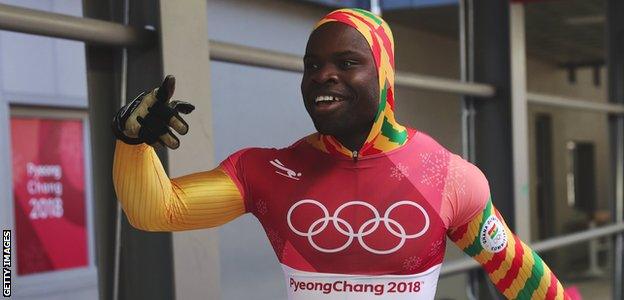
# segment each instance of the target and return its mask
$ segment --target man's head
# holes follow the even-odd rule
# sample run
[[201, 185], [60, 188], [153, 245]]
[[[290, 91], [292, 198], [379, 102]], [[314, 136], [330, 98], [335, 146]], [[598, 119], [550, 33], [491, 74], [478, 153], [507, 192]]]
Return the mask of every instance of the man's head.
[[397, 122], [394, 115], [394, 45], [392, 33], [387, 23], [379, 17], [365, 10], [359, 9], [339, 9], [328, 14], [318, 22], [309, 39], [304, 60], [305, 69], [301, 87], [305, 105], [320, 135], [316, 135], [310, 142], [326, 152], [351, 155], [353, 150], [359, 150], [359, 155], [368, 155], [392, 150], [404, 144], [408, 138], [408, 130]]
[[356, 134], [368, 134], [377, 114], [379, 103], [379, 83], [376, 64], [369, 45], [363, 35], [354, 28], [343, 23], [337, 22], [329, 22], [320, 26], [313, 31], [309, 38], [304, 59], [305, 68], [301, 85], [301, 89], [305, 106], [313, 121], [316, 128], [320, 133], [340, 137]]

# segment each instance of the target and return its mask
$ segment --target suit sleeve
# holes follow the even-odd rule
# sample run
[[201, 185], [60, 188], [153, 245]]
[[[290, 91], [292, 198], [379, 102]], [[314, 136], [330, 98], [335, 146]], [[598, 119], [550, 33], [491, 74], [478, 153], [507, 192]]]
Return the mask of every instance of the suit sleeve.
[[221, 167], [208, 171], [196, 173], [172, 179], [167, 176], [161, 163], [152, 147], [144, 144], [138, 145], [129, 145], [117, 140], [113, 168], [113, 182], [118, 199], [131, 224], [136, 228], [148, 231], [175, 231], [196, 229], [212, 227], [221, 225], [245, 213], [243, 197], [236, 184]]
[[462, 165], [465, 181], [448, 187], [449, 199], [445, 199], [453, 208], [449, 214], [449, 229], [448, 234], [451, 240], [468, 255], [475, 259], [483, 268], [496, 288], [508, 299], [569, 299], [565, 294], [561, 284], [553, 273], [539, 255], [523, 242], [509, 229], [500, 213], [496, 209], [492, 203], [487, 180], [481, 171], [471, 164], [455, 156], [453, 164]]
[[244, 156], [251, 148], [245, 148], [234, 153], [221, 162], [219, 168], [221, 169], [229, 176], [240, 192], [241, 198], [243, 199], [245, 212], [252, 212], [252, 190], [246, 175], [247, 173], [245, 169]]

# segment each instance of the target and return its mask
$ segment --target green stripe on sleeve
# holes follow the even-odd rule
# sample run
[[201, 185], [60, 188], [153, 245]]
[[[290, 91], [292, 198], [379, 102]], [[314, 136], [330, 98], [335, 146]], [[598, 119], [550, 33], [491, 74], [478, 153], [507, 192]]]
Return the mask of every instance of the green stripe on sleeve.
[[[465, 249], [464, 250], [465, 253], [472, 257], [473, 257], [480, 253], [483, 249], [479, 240], [479, 236], [481, 228], [483, 228], [485, 222], [489, 216], [493, 214], [492, 208], [493, 206], [491, 201], [488, 201], [488, 203], [482, 215], [482, 218], [479, 225], [477, 234], [474, 238], [473, 243]], [[470, 234], [468, 231], [466, 234]]]
[[544, 263], [540, 257], [532, 250], [532, 254], [534, 262], [533, 267], [531, 271], [531, 275], [526, 281], [524, 286], [518, 294], [518, 299], [530, 299], [535, 291], [539, 288], [539, 286], [541, 279], [544, 274]]

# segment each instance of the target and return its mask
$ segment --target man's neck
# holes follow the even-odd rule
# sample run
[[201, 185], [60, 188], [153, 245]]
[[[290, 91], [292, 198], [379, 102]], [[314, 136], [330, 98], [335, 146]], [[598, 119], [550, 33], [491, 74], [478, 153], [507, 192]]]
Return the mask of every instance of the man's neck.
[[363, 146], [367, 139], [370, 132], [370, 127], [368, 129], [347, 135], [335, 135], [334, 138], [339, 141], [342, 145], [351, 151], [359, 151]]

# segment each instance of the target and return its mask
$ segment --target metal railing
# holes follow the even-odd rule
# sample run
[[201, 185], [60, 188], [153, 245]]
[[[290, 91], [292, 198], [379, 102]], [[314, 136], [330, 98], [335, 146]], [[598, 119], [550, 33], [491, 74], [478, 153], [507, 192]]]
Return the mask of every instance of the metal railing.
[[588, 111], [602, 112], [616, 114], [624, 114], [624, 105], [605, 103], [581, 99], [535, 93], [527, 93], [527, 101], [531, 104], [540, 104], [544, 105], [555, 106]]
[[[294, 72], [302, 72], [304, 67], [300, 56], [251, 47], [210, 40], [210, 58], [214, 60]], [[395, 84], [401, 86], [446, 92], [479, 97], [489, 97], [495, 95], [495, 89], [492, 85], [464, 82], [457, 80], [413, 73], [405, 72], [396, 72]], [[624, 114], [624, 105], [604, 103], [581, 99], [535, 93], [528, 92], [527, 101], [531, 104], [539, 104], [576, 109], [619, 114]]]
[[[245, 46], [210, 40], [210, 58], [214, 60], [268, 68], [288, 71], [299, 72], [303, 72], [303, 62], [300, 56]], [[396, 72], [395, 84], [401, 86], [467, 95], [485, 97], [489, 97], [495, 95], [495, 88], [490, 85], [464, 82], [457, 80], [406, 72]]]
[[80, 41], [92, 44], [115, 46], [136, 46], [149, 44], [156, 41], [156, 34], [152, 31], [126, 26], [121, 24], [94, 19], [78, 17], [30, 9], [8, 5], [0, 4], [0, 29], [5, 30]]
[[[569, 234], [546, 240], [537, 242], [530, 245], [533, 250], [537, 252], [541, 252], [591, 240], [594, 239], [607, 236], [624, 233], [624, 223], [620, 223], [601, 227], [576, 233]], [[441, 276], [446, 276], [464, 272], [481, 266], [476, 261], [471, 258], [464, 258], [444, 263], [441, 272]]]

